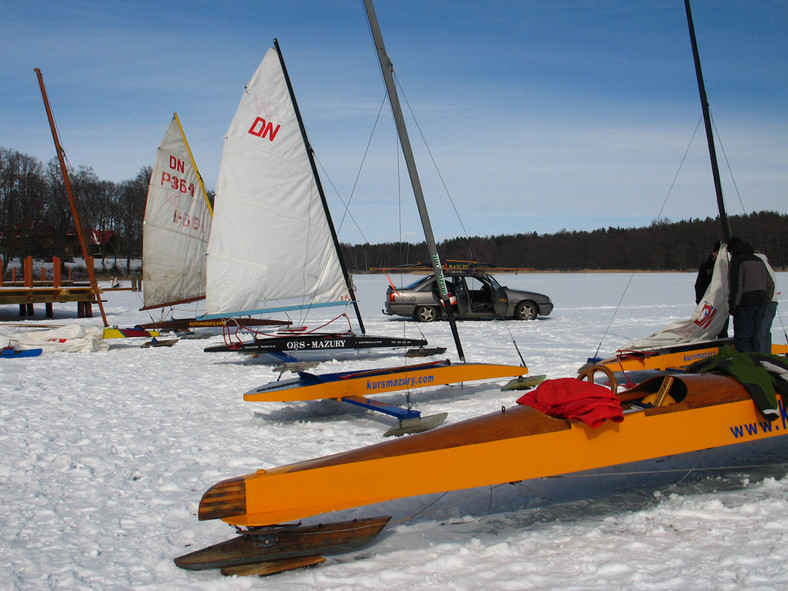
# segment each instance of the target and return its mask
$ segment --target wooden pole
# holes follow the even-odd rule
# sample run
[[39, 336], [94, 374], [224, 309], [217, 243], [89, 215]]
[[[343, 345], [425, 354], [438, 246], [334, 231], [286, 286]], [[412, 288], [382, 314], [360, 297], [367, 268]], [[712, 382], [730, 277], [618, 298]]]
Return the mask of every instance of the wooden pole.
[[28, 256], [24, 259], [23, 266], [23, 282], [25, 287], [33, 287], [33, 263], [32, 256]]
[[105, 327], [108, 325], [101, 298], [101, 292], [98, 286], [95, 275], [81, 222], [78, 212], [65, 162], [64, 153], [59, 141], [53, 117], [48, 100], [41, 72], [37, 67], [35, 70], [40, 87], [58, 158], [64, 180], [65, 189], [67, 193], [83, 255], [86, 264], [91, 286], [94, 290], [97, 302], [101, 312], [103, 322]]
[[53, 256], [53, 287], [57, 288], [61, 287], [62, 283], [62, 276], [61, 261], [60, 257]]

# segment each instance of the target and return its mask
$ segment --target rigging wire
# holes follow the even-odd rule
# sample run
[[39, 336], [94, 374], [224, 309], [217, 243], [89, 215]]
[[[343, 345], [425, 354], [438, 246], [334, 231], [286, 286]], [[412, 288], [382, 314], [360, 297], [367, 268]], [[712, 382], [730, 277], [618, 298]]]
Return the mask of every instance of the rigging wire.
[[[786, 332], [786, 328], [779, 310], [779, 305], [777, 308], [777, 315], [779, 319], [781, 326], [783, 330], [785, 340], [788, 342], [788, 332]], [[778, 294], [779, 296], [779, 291]]]
[[721, 150], [734, 188], [743, 213], [745, 216], [747, 212], [743, 202], [739, 189], [732, 171], [732, 169], [723, 145], [720, 134], [713, 116], [711, 119], [720, 149]]
[[[411, 106], [395, 72], [394, 71], [393, 76], [405, 104], [410, 114], [416, 128], [435, 170], [452, 208], [462, 229], [465, 238], [467, 242], [471, 258], [475, 260], [479, 259], [478, 254], [472, 242], [468, 231], [459, 212], [444, 178]], [[509, 323], [505, 317], [501, 317], [508, 332], [514, 347], [523, 367], [528, 367], [514, 337]]]
[[[716, 138], [724, 159], [727, 170], [743, 215], [746, 216], [748, 212], [745, 206], [729, 160], [722, 141], [720, 133], [710, 112], [710, 118]], [[755, 230], [759, 234], [758, 241], [763, 245], [763, 236], [762, 229], [756, 226]]]
[[[720, 133], [710, 112], [710, 116], [714, 132], [725, 162], [731, 182], [734, 188], [743, 215], [747, 216], [747, 210], [744, 205], [740, 191], [732, 170], [732, 168], [723, 144]], [[777, 316], [780, 322], [786, 340], [788, 343], [788, 331], [787, 333], [778, 305]], [[760, 242], [763, 242], [762, 237], [761, 238]]]
[[657, 215], [657, 219], [661, 219], [664, 210], [675, 185], [682, 168], [686, 160], [689, 151], [702, 121], [702, 116], [698, 121], [679, 164], [673, 179], [669, 187], [660, 209]]
[[609, 323], [605, 330], [601, 339], [594, 354], [594, 358], [598, 358], [599, 352], [604, 341], [614, 321], [616, 314], [618, 311], [633, 279], [635, 274], [634, 270], [630, 275], [626, 285], [624, 289], [620, 299], [614, 310]]
[[428, 154], [453, 210], [462, 229], [474, 259], [479, 259], [476, 251], [470, 239], [469, 234], [461, 217], [454, 201], [433, 154], [412, 109], [404, 91], [394, 71], [394, 78], [405, 104], [406, 105], [421, 139]]
[[[384, 92], [358, 168], [350, 194], [347, 200], [344, 199], [320, 160], [319, 160], [313, 150], [313, 156], [321, 171], [343, 206], [343, 214], [337, 228], [337, 233], [341, 231], [347, 218], [351, 219], [365, 243], [370, 243], [350, 209], [351, 204], [360, 180], [363, 169], [371, 148], [372, 142], [379, 124], [387, 99], [387, 93]], [[399, 137], [396, 136], [395, 154], [397, 155], [398, 215], [399, 235], [402, 236], [403, 229], [402, 222], [402, 196], [401, 173], [400, 146]], [[404, 245], [400, 239], [400, 260], [403, 255], [402, 249]], [[403, 337], [407, 336], [407, 328], [403, 322]], [[417, 327], [419, 334], [426, 340], [423, 331]], [[407, 402], [410, 408], [409, 393]]]
[[[675, 185], [681, 170], [687, 158], [688, 153], [700, 126], [702, 121], [702, 116], [698, 121], [683, 155], [657, 215], [657, 219], [661, 219], [664, 210]], [[615, 319], [616, 315], [619, 310], [625, 296], [635, 275], [635, 271], [632, 271], [619, 301], [614, 309], [609, 323], [605, 330], [594, 354], [594, 358], [598, 358], [599, 352]]]
[[[52, 101], [47, 94], [47, 99], [50, 103], [50, 107], [52, 122], [55, 128], [58, 139], [58, 144], [59, 150], [70, 176], [75, 174], [75, 170], [68, 157], [68, 153], [65, 149], [63, 141], [63, 135], [60, 129], [52, 107]], [[78, 206], [79, 199], [78, 192], [72, 190], [73, 197]], [[64, 178], [60, 174], [59, 177], [64, 193], [66, 191]], [[86, 265], [87, 267], [87, 261], [85, 261]]]
[[[344, 224], [346, 217], [350, 217], [365, 242], [369, 242], [362, 230], [350, 211], [350, 206], [356, 191], [366, 159], [369, 153], [370, 147], [381, 116], [382, 111], [385, 105], [385, 93], [382, 99], [371, 131], [355, 177], [354, 183], [346, 203], [342, 197], [331, 179], [326, 175], [331, 185], [344, 207], [343, 215], [337, 228], [337, 232], [340, 232]], [[321, 169], [325, 174], [325, 170], [321, 163]]]
[[[344, 208], [343, 215], [340, 222], [337, 227], [337, 233], [339, 233], [346, 218], [349, 217], [365, 242], [369, 242], [368, 241], [357, 221], [350, 211], [350, 202], [353, 196], [352, 192], [347, 201], [344, 199], [322, 163], [315, 154], [315, 160], [321, 172], [321, 178], [326, 179], [333, 190], [336, 196], [342, 204]], [[355, 191], [355, 183], [353, 189]], [[357, 176], [356, 183], [358, 180]]]

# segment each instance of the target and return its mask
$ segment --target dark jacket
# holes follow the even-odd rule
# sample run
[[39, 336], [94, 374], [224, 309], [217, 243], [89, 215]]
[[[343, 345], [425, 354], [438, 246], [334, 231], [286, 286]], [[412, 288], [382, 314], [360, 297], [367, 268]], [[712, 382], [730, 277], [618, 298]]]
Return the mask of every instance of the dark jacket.
[[694, 287], [695, 291], [695, 303], [698, 304], [705, 294], [710, 284], [715, 264], [715, 258], [710, 255], [707, 260], [700, 265]]
[[765, 305], [772, 300], [775, 288], [774, 283], [763, 261], [754, 254], [752, 246], [741, 240], [731, 239], [728, 245], [729, 251], [732, 255], [729, 267], [729, 281], [730, 285], [729, 300], [729, 307], [732, 314], [738, 306], [750, 306]]

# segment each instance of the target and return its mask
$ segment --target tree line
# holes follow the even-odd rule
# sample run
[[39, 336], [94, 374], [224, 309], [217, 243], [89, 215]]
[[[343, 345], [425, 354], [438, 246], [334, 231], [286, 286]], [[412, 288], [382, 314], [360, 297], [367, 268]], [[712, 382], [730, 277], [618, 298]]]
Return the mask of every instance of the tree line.
[[[551, 234], [526, 233], [449, 239], [437, 244], [442, 259], [476, 260], [480, 263], [547, 271], [610, 270], [688, 271], [696, 269], [708, 255], [714, 242], [722, 236], [718, 221], [712, 218], [675, 222], [656, 220], [647, 227], [635, 228], [610, 227], [592, 231], [563, 231]], [[57, 158], [45, 164], [34, 157], [0, 146], [0, 256], [4, 272], [9, 260], [15, 257], [65, 255], [67, 238], [75, 229]], [[84, 229], [111, 231], [116, 235], [115, 254], [128, 260], [142, 256], [142, 228], [148, 187], [152, 170], [150, 166], [142, 167], [135, 178], [120, 182], [100, 180], [91, 167], [81, 166], [68, 172]], [[732, 231], [766, 254], [775, 268], [788, 268], [788, 215], [765, 211], [753, 214], [729, 217]], [[367, 272], [371, 269], [430, 262], [425, 243], [397, 243], [342, 245], [343, 254], [350, 272]]]
[[[634, 228], [609, 227], [592, 231], [563, 231], [551, 234], [526, 233], [450, 239], [437, 244], [440, 256], [444, 259], [469, 260], [490, 264], [544, 271], [617, 270], [694, 271], [709, 256], [714, 242], [722, 237], [719, 221], [713, 217], [672, 223], [667, 220], [654, 221], [648, 227]], [[746, 215], [729, 217], [732, 232], [768, 256], [775, 269], [788, 267], [788, 215], [765, 211]], [[343, 253], [348, 266], [352, 271], [363, 272], [373, 268], [389, 268], [420, 263], [430, 264], [425, 243], [415, 244], [397, 242], [383, 244], [343, 245]]]

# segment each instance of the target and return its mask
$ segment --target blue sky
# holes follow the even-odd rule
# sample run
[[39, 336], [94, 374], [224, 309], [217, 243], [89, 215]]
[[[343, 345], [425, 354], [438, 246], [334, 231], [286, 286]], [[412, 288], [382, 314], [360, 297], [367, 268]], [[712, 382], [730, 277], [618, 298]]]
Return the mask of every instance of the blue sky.
[[[701, 115], [683, 1], [535, 0], [484, 1], [377, 0], [375, 9], [402, 92], [401, 101], [415, 113], [409, 129], [437, 238], [646, 225], [658, 217], [675, 220], [716, 215], [716, 204], [703, 126], [697, 128]], [[91, 166], [101, 179], [120, 181], [134, 177], [142, 166], [151, 165], [173, 111], [177, 111], [208, 189], [215, 187], [224, 136], [243, 90], [273, 39], [278, 37], [343, 242], [422, 240], [412, 195], [397, 152], [392, 119], [387, 103], [372, 134], [385, 92], [361, 0], [205, 1], [18, 1], [0, 7], [0, 89], [0, 145], [49, 161], [55, 154], [33, 68], [41, 69], [69, 163]], [[729, 215], [766, 209], [788, 213], [788, 3], [781, 0], [694, 0], [692, 8], [710, 104], [721, 143], [718, 148]]]

